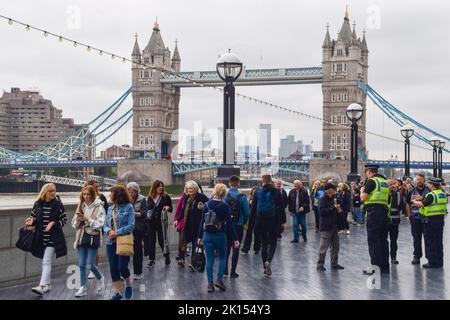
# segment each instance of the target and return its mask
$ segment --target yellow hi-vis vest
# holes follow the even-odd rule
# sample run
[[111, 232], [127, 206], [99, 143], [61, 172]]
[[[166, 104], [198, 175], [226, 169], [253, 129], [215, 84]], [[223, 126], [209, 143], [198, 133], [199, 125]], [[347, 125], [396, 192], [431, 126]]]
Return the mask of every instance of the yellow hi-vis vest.
[[445, 215], [447, 212], [447, 199], [446, 195], [442, 190], [438, 189], [428, 193], [425, 198], [429, 195], [431, 194], [433, 197], [433, 201], [430, 205], [420, 208], [420, 211], [421, 215], [426, 216], [430, 216]]
[[385, 205], [387, 208], [389, 205], [389, 189], [388, 184], [384, 178], [378, 177], [373, 177], [369, 179], [375, 182], [376, 186], [375, 190], [372, 191], [367, 198], [364, 203], [365, 206], [375, 204]]

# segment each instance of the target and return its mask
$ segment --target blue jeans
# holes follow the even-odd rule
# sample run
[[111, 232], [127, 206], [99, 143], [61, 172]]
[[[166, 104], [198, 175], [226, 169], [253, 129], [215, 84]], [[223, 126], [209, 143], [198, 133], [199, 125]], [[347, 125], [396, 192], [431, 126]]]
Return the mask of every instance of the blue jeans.
[[306, 221], [306, 214], [304, 213], [296, 213], [292, 212], [291, 215], [292, 215], [293, 225], [294, 240], [298, 240], [299, 239], [298, 226], [300, 224], [302, 228], [302, 235], [303, 239], [306, 239], [307, 228]]
[[113, 282], [120, 281], [121, 277], [126, 279], [130, 276], [130, 272], [128, 266], [131, 257], [125, 256], [118, 256], [116, 253], [116, 243], [114, 242], [113, 244], [109, 244], [105, 247], [107, 247], [107, 253], [109, 262], [110, 270], [111, 277]]
[[213, 283], [213, 271], [215, 256], [214, 254], [216, 249], [219, 255], [218, 274], [217, 280], [222, 280], [223, 277], [227, 259], [226, 255], [226, 251], [227, 239], [226, 233], [222, 232], [216, 233], [204, 232], [203, 238], [203, 242], [206, 255], [206, 264], [207, 278], [209, 284]]
[[80, 247], [78, 247], [78, 253], [80, 273], [80, 285], [83, 286], [86, 284], [86, 267], [90, 267], [88, 268], [94, 273], [95, 277], [99, 280], [103, 277], [102, 276], [97, 267], [95, 266], [94, 261], [97, 254], [98, 248]]
[[361, 207], [353, 207], [353, 219], [358, 223], [364, 223], [364, 218], [363, 214], [362, 209]]

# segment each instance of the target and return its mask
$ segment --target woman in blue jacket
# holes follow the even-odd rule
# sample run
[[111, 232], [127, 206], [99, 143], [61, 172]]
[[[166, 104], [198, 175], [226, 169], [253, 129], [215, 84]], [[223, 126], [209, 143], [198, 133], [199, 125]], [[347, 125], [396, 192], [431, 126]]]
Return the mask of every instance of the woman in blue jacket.
[[[199, 246], [204, 246], [206, 253], [206, 267], [208, 282], [208, 292], [214, 292], [214, 286], [218, 287], [221, 291], [225, 291], [226, 288], [222, 281], [225, 269], [226, 261], [227, 231], [231, 233], [234, 244], [234, 248], [239, 248], [239, 244], [235, 227], [231, 217], [231, 211], [229, 206], [225, 204], [224, 200], [228, 192], [227, 188], [223, 183], [218, 183], [215, 187], [211, 199], [204, 205], [198, 237], [198, 242]], [[215, 251], [217, 251], [219, 256], [219, 264], [217, 280], [215, 285], [213, 281], [213, 269], [215, 257]]]
[[[110, 200], [113, 205], [109, 206], [107, 215], [104, 227], [104, 231], [107, 236], [106, 245], [110, 268], [111, 277], [114, 284], [116, 293], [110, 300], [123, 300], [123, 291], [121, 281], [121, 276], [125, 281], [126, 286], [125, 291], [125, 299], [131, 299], [133, 294], [128, 265], [130, 260], [130, 256], [118, 256], [116, 253], [116, 237], [133, 233], [135, 222], [135, 215], [133, 207], [130, 202], [130, 197], [125, 187], [120, 185], [116, 185], [110, 189]], [[113, 220], [113, 213], [115, 218], [115, 224]]]

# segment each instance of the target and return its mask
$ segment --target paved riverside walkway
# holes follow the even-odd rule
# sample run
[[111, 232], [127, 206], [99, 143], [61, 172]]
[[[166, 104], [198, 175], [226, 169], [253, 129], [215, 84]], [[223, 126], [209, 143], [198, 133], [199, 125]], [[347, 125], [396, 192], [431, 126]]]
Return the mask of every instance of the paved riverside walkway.
[[[237, 271], [240, 275], [239, 279], [224, 279], [227, 291], [210, 293], [206, 291], [206, 273], [191, 273], [188, 268], [178, 268], [172, 253], [172, 264], [166, 267], [161, 255], [158, 259], [155, 267], [151, 269], [145, 268], [143, 280], [134, 281], [134, 299], [188, 299], [192, 300], [225, 299], [273, 300], [282, 299], [399, 299], [450, 299], [450, 238], [447, 225], [444, 230], [444, 269], [426, 269], [411, 265], [412, 253], [412, 239], [408, 222], [404, 219], [400, 227], [398, 259], [401, 264], [391, 266], [391, 275], [381, 276], [380, 289], [369, 289], [367, 285], [367, 277], [362, 274], [363, 267], [367, 266], [369, 259], [365, 227], [351, 226], [351, 235], [340, 235], [341, 246], [339, 263], [346, 268], [341, 271], [331, 270], [329, 266], [329, 253], [327, 254], [326, 271], [322, 273], [316, 272], [316, 265], [320, 235], [312, 230], [308, 230], [308, 242], [295, 244], [289, 242], [292, 238], [292, 230], [285, 231], [283, 238], [278, 244], [276, 255], [272, 264], [273, 275], [270, 279], [263, 278], [263, 269], [260, 255], [256, 255], [251, 251], [248, 255], [241, 254]], [[0, 289], [0, 299], [74, 299], [75, 290], [67, 290], [66, 283], [69, 273], [53, 274], [51, 292], [40, 298], [30, 291], [37, 282], [8, 288]], [[101, 269], [107, 279], [105, 291], [98, 295], [94, 289], [94, 280], [89, 280], [90, 293], [82, 300], [109, 299], [113, 292], [107, 264], [102, 264]], [[426, 263], [426, 259], [422, 258], [422, 263]]]

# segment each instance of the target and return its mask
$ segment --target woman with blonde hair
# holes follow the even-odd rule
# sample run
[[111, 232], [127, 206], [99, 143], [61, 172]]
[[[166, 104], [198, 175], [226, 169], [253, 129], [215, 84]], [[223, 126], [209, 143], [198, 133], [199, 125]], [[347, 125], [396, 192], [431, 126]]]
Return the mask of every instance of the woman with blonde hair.
[[48, 183], [43, 185], [39, 194], [38, 198], [34, 204], [31, 214], [25, 221], [26, 226], [34, 226], [37, 240], [37, 244], [32, 252], [33, 256], [42, 259], [42, 270], [41, 279], [39, 285], [33, 288], [32, 291], [40, 296], [51, 290], [51, 277], [52, 259], [55, 254], [57, 258], [67, 255], [67, 249], [65, 237], [62, 229], [67, 222], [67, 218], [63, 204], [56, 196], [56, 186], [52, 183]]
[[313, 184], [311, 191], [311, 204], [314, 214], [315, 219], [316, 233], [318, 233], [319, 232], [320, 218], [318, 207], [319, 200], [320, 198], [324, 193], [324, 192], [321, 181], [320, 180], [316, 180]]
[[181, 268], [185, 266], [185, 260], [184, 262], [187, 244], [192, 242], [191, 259], [191, 263], [189, 267], [192, 272], [196, 271], [192, 264], [192, 260], [194, 256], [200, 224], [204, 203], [208, 202], [208, 197], [202, 193], [199, 193], [200, 189], [198, 185], [195, 181], [191, 180], [186, 182], [185, 187], [186, 192], [180, 201], [182, 201], [182, 205], [178, 206], [174, 216], [174, 227], [178, 229], [180, 233], [179, 242], [179, 255], [178, 264]]
[[[228, 192], [226, 185], [219, 183], [215, 185], [212, 197], [205, 205], [203, 209], [198, 236], [198, 244], [205, 247], [206, 257], [206, 267], [208, 282], [207, 292], [212, 292], [215, 290], [214, 285], [222, 291], [227, 290], [222, 280], [224, 274], [227, 258], [226, 254], [227, 238], [227, 232], [231, 234], [234, 244], [234, 248], [239, 248], [239, 243], [235, 227], [231, 217], [231, 210], [224, 200]], [[218, 256], [219, 262], [217, 279], [215, 285], [213, 281], [213, 269], [215, 257], [215, 252], [218, 252]]]
[[82, 189], [79, 205], [72, 220], [72, 226], [76, 231], [76, 235], [74, 247], [78, 251], [80, 274], [80, 287], [74, 297], [81, 297], [87, 295], [86, 276], [86, 267], [88, 267], [97, 280], [97, 292], [100, 293], [104, 290], [104, 278], [95, 264], [95, 259], [101, 244], [102, 230], [105, 220], [105, 211], [103, 203], [97, 195], [95, 188], [91, 184]]

